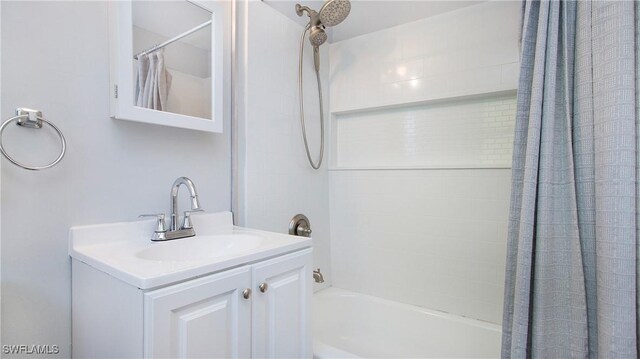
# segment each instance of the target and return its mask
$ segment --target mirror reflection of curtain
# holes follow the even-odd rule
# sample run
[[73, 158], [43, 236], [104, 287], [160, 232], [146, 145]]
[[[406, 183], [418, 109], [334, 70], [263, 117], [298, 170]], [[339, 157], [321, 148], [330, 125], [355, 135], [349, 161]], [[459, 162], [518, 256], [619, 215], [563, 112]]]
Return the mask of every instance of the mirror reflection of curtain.
[[151, 53], [139, 55], [138, 60], [136, 91], [136, 106], [156, 110], [165, 111], [172, 78], [165, 66], [164, 57], [164, 50], [160, 49]]

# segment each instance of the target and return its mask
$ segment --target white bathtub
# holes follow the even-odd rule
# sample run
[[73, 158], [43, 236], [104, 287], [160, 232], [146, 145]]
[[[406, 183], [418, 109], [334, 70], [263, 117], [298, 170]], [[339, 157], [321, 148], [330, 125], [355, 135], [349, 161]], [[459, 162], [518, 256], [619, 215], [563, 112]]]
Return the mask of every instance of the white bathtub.
[[332, 287], [316, 293], [314, 297], [313, 321], [314, 331], [314, 358], [355, 358], [360, 357], [377, 358], [496, 358], [500, 357], [501, 327], [497, 325], [410, 305], [403, 304]]

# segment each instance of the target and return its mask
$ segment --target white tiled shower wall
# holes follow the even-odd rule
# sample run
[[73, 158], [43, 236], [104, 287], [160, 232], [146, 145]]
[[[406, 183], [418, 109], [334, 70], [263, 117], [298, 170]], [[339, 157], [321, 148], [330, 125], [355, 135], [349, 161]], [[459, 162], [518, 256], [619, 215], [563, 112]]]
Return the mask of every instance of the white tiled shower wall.
[[[287, 233], [290, 219], [298, 213], [303, 213], [310, 219], [313, 231], [314, 247], [314, 266], [322, 268], [323, 272], [330, 273], [329, 250], [329, 221], [328, 176], [325, 163], [320, 171], [315, 171], [308, 165], [302, 141], [298, 110], [298, 91], [297, 82], [299, 41], [303, 28], [261, 1], [238, 1], [239, 59], [242, 67], [239, 71], [239, 93], [244, 95], [237, 100], [239, 105], [240, 171], [240, 209], [238, 224], [250, 227], [283, 233]], [[316, 161], [320, 142], [318, 100], [316, 84], [313, 68], [313, 57], [308, 40], [306, 41], [304, 69], [305, 108], [307, 116], [307, 129], [313, 157]], [[321, 72], [324, 85], [324, 111], [328, 115], [329, 107], [328, 78], [329, 68], [328, 45], [321, 48]], [[315, 285], [315, 290], [331, 284], [328, 280], [322, 285]]]
[[331, 91], [333, 148], [330, 175], [331, 252], [333, 285], [381, 297], [498, 323], [501, 319], [510, 179], [510, 161], [518, 70], [519, 2], [489, 2], [336, 43], [331, 45]]
[[331, 242], [333, 285], [376, 296], [498, 323], [501, 319], [504, 272], [506, 250], [505, 241], [507, 224], [510, 169], [463, 170], [349, 171], [335, 171], [331, 173]]
[[337, 168], [355, 168], [383, 166], [404, 167], [412, 166], [421, 167], [429, 166], [440, 167], [449, 167], [510, 166], [513, 140], [516, 103], [513, 95], [508, 95], [468, 100], [458, 100], [435, 104], [356, 113], [337, 116], [334, 124], [336, 163]]
[[480, 4], [332, 44], [330, 49], [331, 67], [331, 110], [335, 112], [434, 99], [515, 89], [517, 83], [519, 54], [518, 43], [521, 2], [515, 1], [493, 1]]

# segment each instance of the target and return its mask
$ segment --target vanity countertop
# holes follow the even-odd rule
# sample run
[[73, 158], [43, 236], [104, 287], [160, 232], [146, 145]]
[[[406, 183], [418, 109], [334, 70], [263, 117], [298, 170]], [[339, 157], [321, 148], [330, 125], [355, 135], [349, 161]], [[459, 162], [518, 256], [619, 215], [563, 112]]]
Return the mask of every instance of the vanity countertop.
[[308, 238], [233, 226], [231, 212], [205, 213], [193, 216], [192, 220], [197, 236], [154, 243], [150, 239], [157, 221], [150, 220], [71, 227], [69, 238], [69, 255], [74, 258], [123, 281], [142, 289], [149, 289], [258, 261], [312, 246], [312, 239]]

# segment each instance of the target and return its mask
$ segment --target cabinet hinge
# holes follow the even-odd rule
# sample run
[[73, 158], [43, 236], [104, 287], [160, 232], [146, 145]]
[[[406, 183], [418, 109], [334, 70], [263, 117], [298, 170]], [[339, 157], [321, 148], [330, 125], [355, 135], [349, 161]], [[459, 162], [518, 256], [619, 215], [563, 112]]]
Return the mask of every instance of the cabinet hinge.
[[117, 100], [118, 97], [118, 85], [114, 85], [114, 95]]

